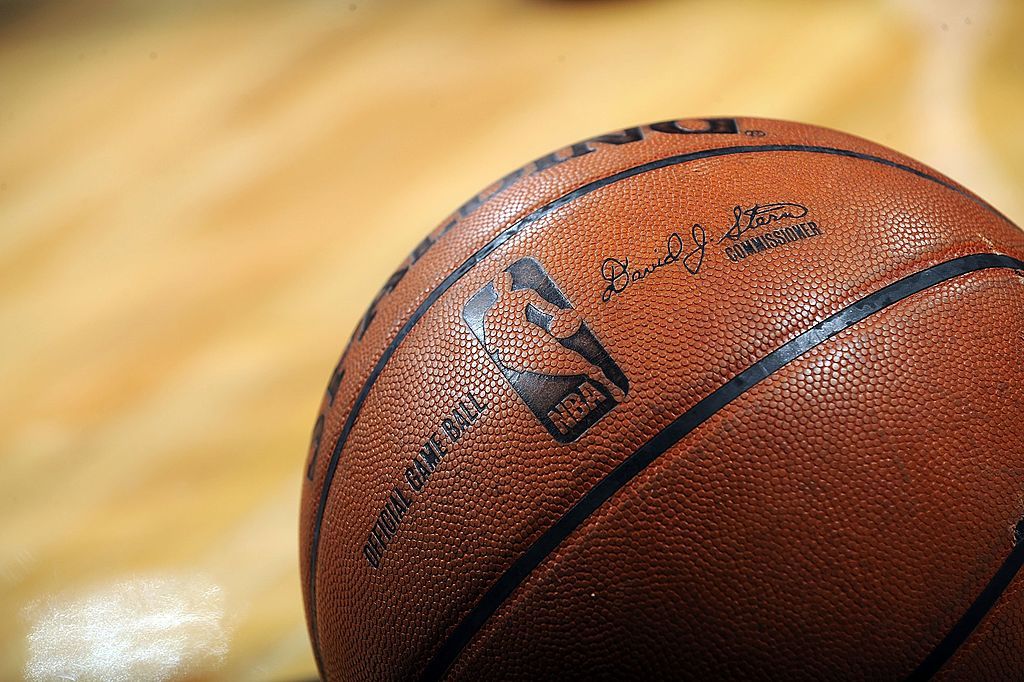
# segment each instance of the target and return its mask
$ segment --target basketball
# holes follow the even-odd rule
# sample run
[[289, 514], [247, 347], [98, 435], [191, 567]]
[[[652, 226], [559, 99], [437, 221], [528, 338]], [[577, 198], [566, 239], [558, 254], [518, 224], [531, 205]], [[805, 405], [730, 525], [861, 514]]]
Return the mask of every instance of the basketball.
[[324, 679], [633, 679], [1010, 678], [1024, 671], [1024, 592], [1018, 571], [1024, 560], [1024, 371], [1024, 234], [992, 206], [953, 180], [902, 154], [848, 134], [796, 123], [748, 117], [664, 121], [593, 137], [544, 156], [494, 182], [441, 222], [383, 282], [329, 377], [306, 461], [300, 524], [301, 571], [309, 633]]

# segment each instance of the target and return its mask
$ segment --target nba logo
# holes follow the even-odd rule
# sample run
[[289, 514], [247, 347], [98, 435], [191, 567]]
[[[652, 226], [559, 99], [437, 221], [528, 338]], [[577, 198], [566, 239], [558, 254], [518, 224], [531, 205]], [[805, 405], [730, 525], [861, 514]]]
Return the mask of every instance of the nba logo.
[[628, 379], [555, 283], [534, 258], [524, 258], [515, 262], [470, 298], [463, 308], [463, 319], [489, 356], [529, 408], [555, 439], [561, 442], [573, 442], [619, 403], [629, 391]]

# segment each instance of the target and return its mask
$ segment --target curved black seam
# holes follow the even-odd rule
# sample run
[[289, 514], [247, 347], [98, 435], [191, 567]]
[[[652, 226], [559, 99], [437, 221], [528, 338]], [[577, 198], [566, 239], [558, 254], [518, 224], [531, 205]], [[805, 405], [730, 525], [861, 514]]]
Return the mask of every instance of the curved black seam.
[[1014, 547], [1007, 558], [978, 596], [949, 632], [907, 678], [908, 682], [915, 682], [931, 679], [955, 654], [999, 600], [1009, 586], [1024, 564], [1024, 543], [1018, 538]]
[[712, 149], [667, 157], [633, 167], [584, 185], [539, 208], [502, 231], [465, 261], [436, 286], [400, 328], [372, 369], [351, 408], [334, 447], [322, 486], [316, 514], [310, 552], [309, 603], [310, 627], [315, 658], [321, 669], [315, 595], [317, 562], [321, 527], [329, 493], [342, 450], [371, 388], [398, 346], [422, 317], [442, 295], [482, 260], [529, 225], [579, 198], [608, 185], [654, 170], [702, 159], [751, 153], [788, 152], [817, 153], [865, 160], [907, 172], [954, 191], [1009, 222], [1004, 216], [982, 199], [958, 186], [920, 170], [885, 158], [844, 149], [810, 145], [773, 145], [745, 145]]
[[1024, 270], [1024, 263], [1008, 256], [996, 254], [975, 254], [943, 262], [898, 280], [847, 306], [781, 346], [725, 383], [663, 429], [622, 462], [586, 493], [546, 531], [499, 577], [462, 621], [450, 632], [422, 673], [421, 680], [439, 680], [477, 632], [524, 580], [577, 528], [598, 508], [677, 442], [749, 389], [808, 351], [868, 317], [908, 297], [955, 277], [982, 269], [1005, 268]]

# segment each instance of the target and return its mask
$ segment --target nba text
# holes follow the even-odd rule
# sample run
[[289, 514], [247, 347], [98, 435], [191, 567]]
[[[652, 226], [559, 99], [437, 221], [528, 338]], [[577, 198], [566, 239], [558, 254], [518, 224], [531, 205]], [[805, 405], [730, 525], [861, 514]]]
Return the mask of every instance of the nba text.
[[548, 413], [548, 417], [562, 435], [566, 436], [574, 431], [593, 411], [604, 403], [606, 399], [605, 395], [598, 391], [590, 381], [584, 381], [575, 389], [564, 396]]

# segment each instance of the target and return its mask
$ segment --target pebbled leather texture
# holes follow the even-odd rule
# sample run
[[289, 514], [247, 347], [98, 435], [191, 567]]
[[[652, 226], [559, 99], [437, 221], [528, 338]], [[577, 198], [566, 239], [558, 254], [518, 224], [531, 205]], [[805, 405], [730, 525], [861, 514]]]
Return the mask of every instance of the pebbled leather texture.
[[[483, 191], [482, 198], [444, 222], [392, 278], [348, 347], [327, 390], [304, 484], [299, 547], [311, 634], [327, 679], [409, 679], [443, 673], [453, 679], [622, 678], [889, 678], [909, 675], [954, 627], [1014, 549], [1014, 526], [1024, 513], [1021, 351], [1024, 344], [1024, 282], [1015, 267], [989, 267], [964, 273], [892, 302], [755, 380], [626, 479], [623, 463], [734, 378], [839, 311], [855, 311], [876, 292], [936, 265], [977, 253], [1024, 259], [1024, 235], [995, 210], [944, 176], [898, 153], [842, 133], [780, 121], [740, 118], [643, 127], [568, 148]], [[1012, 676], [1024, 668], [1019, 577], [939, 671], [951, 679]], [[614, 484], [607, 499], [579, 519], [581, 499]], [[537, 549], [569, 517], [574, 525], [553, 546]], [[540, 558], [527, 572], [516, 573], [531, 550]]]

